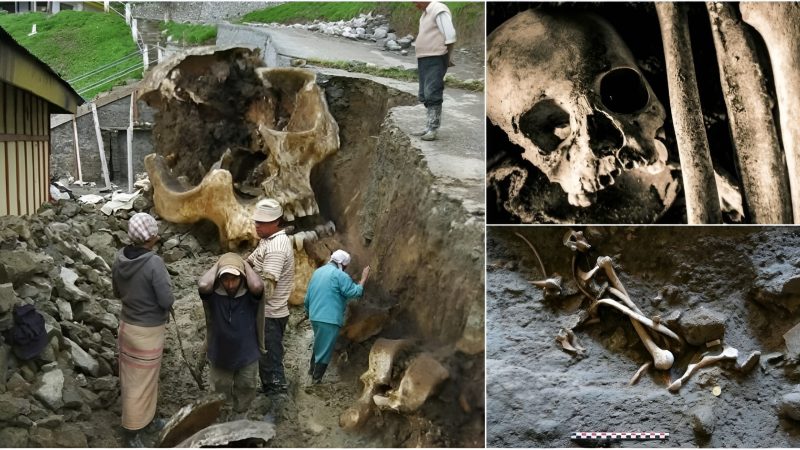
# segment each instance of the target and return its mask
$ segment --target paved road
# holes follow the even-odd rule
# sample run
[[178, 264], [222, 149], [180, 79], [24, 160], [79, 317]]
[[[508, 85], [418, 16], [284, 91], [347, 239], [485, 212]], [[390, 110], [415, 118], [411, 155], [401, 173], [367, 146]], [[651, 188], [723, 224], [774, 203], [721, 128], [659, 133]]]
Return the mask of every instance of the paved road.
[[[467, 210], [477, 216], [485, 216], [485, 148], [484, 139], [485, 119], [484, 96], [482, 92], [475, 93], [446, 87], [444, 94], [443, 116], [438, 141], [426, 142], [411, 136], [412, 145], [420, 149], [431, 171], [437, 178], [437, 187], [449, 195], [460, 200]], [[355, 60], [375, 64], [380, 67], [416, 67], [413, 52], [406, 56], [379, 50], [375, 44], [330, 36], [299, 29], [269, 27], [265, 26], [252, 27], [225, 24], [218, 28], [218, 45], [243, 45], [251, 47], [268, 48], [264, 40], [270, 40], [277, 54], [286, 58], [293, 58], [329, 60]], [[390, 113], [400, 128], [409, 134], [425, 123], [425, 108], [421, 105], [404, 107], [396, 107]], [[416, 95], [418, 84], [325, 68], [319, 68], [321, 72], [344, 76], [369, 78], [402, 91]], [[484, 69], [481, 61], [471, 61], [465, 57], [462, 65], [457, 57], [454, 75], [461, 79], [483, 79]]]

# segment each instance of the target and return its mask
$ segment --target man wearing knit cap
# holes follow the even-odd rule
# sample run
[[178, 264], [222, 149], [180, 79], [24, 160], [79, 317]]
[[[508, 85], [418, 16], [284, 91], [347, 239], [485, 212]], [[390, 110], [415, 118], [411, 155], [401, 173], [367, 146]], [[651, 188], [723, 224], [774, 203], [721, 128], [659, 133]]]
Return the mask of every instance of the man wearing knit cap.
[[128, 235], [132, 243], [117, 252], [112, 270], [112, 286], [115, 296], [121, 299], [121, 311], [118, 334], [120, 395], [121, 401], [121, 421], [126, 447], [143, 447], [142, 432], [155, 431], [165, 423], [155, 417], [159, 387], [159, 378], [165, 339], [165, 329], [170, 309], [174, 302], [170, 277], [163, 260], [152, 251], [159, 240], [157, 221], [149, 214], [140, 212], [130, 218], [128, 224]]
[[319, 268], [313, 273], [308, 286], [304, 302], [306, 313], [311, 321], [314, 334], [314, 342], [309, 371], [314, 384], [320, 383], [330, 361], [340, 329], [343, 324], [346, 306], [349, 299], [361, 297], [363, 293], [363, 287], [368, 278], [370, 270], [369, 265], [364, 268], [359, 282], [355, 283], [345, 271], [351, 260], [350, 255], [345, 251], [340, 249], [335, 251], [331, 256], [329, 263]]
[[456, 33], [449, 8], [441, 2], [414, 2], [415, 7], [423, 12], [420, 19], [419, 30], [415, 43], [415, 52], [418, 63], [419, 89], [419, 100], [425, 105], [427, 113], [427, 124], [425, 130], [411, 134], [421, 136], [422, 140], [431, 141], [436, 139], [441, 120], [444, 84], [444, 77], [448, 68], [453, 66], [451, 59], [454, 44], [456, 40]]
[[293, 289], [294, 277], [294, 259], [293, 246], [289, 238], [281, 227], [282, 206], [275, 199], [265, 199], [258, 202], [252, 217], [255, 224], [255, 230], [260, 239], [259, 245], [249, 256], [247, 260], [264, 281], [263, 334], [264, 353], [259, 362], [259, 373], [263, 393], [279, 393], [286, 392], [287, 388], [283, 364], [283, 337], [289, 316], [288, 300]]
[[240, 414], [245, 412], [256, 395], [258, 362], [261, 355], [258, 334], [258, 311], [264, 285], [259, 275], [255, 273], [248, 263], [235, 253], [226, 253], [198, 280], [198, 288], [206, 316], [207, 328], [206, 342], [208, 359], [211, 366], [210, 379], [213, 390], [224, 394], [233, 401], [234, 412]]

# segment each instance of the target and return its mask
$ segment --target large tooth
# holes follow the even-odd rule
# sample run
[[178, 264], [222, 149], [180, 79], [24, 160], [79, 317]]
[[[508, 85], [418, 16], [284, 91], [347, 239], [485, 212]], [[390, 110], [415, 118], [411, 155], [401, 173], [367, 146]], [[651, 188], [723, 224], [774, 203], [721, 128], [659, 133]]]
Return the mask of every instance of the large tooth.
[[304, 217], [308, 215], [300, 202], [298, 202], [294, 204], [295, 213], [296, 217]]
[[306, 236], [305, 238], [311, 242], [317, 241], [318, 240], [318, 236], [316, 232], [317, 231], [307, 231], [306, 233], [305, 231]]
[[305, 232], [300, 232], [293, 235], [294, 240], [294, 244], [297, 251], [299, 251], [303, 249], [304, 239]]
[[283, 214], [283, 218], [287, 221], [289, 222], [294, 221], [295, 217], [291, 210], [290, 210], [287, 208], [285, 208]]

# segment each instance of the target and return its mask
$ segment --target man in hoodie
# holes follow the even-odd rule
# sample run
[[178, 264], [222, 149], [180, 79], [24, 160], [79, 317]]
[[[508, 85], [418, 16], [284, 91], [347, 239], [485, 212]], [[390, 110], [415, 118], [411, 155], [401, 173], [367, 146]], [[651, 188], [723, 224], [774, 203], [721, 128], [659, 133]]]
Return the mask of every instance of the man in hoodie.
[[112, 285], [115, 296], [121, 299], [122, 305], [118, 334], [119, 362], [119, 376], [121, 392], [122, 414], [121, 421], [128, 447], [144, 447], [140, 431], [156, 431], [165, 423], [159, 419], [154, 420], [157, 403], [159, 377], [165, 337], [165, 328], [170, 309], [174, 302], [170, 278], [163, 260], [152, 251], [159, 239], [157, 221], [147, 213], [137, 213], [129, 219], [128, 235], [133, 243], [117, 252], [112, 271]]
[[258, 360], [261, 355], [257, 330], [258, 310], [264, 286], [260, 276], [254, 272], [248, 263], [235, 253], [226, 253], [198, 280], [198, 290], [203, 303], [208, 325], [207, 334], [207, 355], [211, 365], [210, 380], [214, 391], [223, 393], [233, 401], [234, 413], [241, 414], [245, 412], [255, 396], [257, 384]]
[[444, 78], [448, 68], [454, 65], [452, 61], [453, 46], [456, 41], [456, 31], [453, 25], [451, 13], [448, 7], [440, 2], [413, 2], [417, 9], [423, 11], [419, 23], [419, 30], [415, 43], [415, 53], [418, 64], [419, 88], [418, 99], [426, 106], [427, 122], [425, 130], [411, 134], [421, 136], [422, 140], [431, 141], [436, 139], [441, 120], [444, 88]]
[[314, 340], [309, 371], [313, 384], [319, 384], [326, 370], [332, 356], [339, 330], [343, 324], [346, 306], [349, 299], [363, 296], [363, 287], [369, 277], [370, 267], [366, 266], [363, 270], [360, 281], [356, 284], [345, 271], [350, 262], [351, 258], [349, 254], [343, 250], [336, 250], [332, 255], [329, 262], [315, 271], [310, 279], [304, 302], [306, 312], [311, 322], [314, 335]]

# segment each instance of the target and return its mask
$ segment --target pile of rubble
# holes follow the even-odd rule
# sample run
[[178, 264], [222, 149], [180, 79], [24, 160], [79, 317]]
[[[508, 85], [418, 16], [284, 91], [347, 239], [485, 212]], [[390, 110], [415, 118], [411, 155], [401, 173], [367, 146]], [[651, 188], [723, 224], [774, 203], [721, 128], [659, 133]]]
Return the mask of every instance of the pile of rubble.
[[[116, 337], [121, 304], [112, 293], [111, 268], [116, 250], [130, 243], [126, 226], [128, 217], [138, 211], [148, 211], [153, 203], [141, 195], [134, 201], [134, 210], [120, 210], [113, 215], [105, 215], [99, 211], [101, 205], [85, 204], [70, 200], [44, 205], [37, 215], [26, 217], [0, 216], [0, 336], [0, 408], [0, 444], [9, 447], [57, 447], [116, 446], [110, 426], [98, 431], [96, 412], [118, 409], [119, 381], [117, 376]], [[44, 319], [47, 344], [37, 356], [26, 360], [18, 358], [8, 337], [14, 325], [13, 312], [16, 305], [32, 304]], [[161, 253], [168, 260], [198, 253], [203, 250], [194, 237], [177, 232], [174, 226], [163, 223]]]
[[284, 27], [319, 32], [324, 34], [345, 37], [353, 40], [374, 41], [381, 49], [399, 52], [403, 55], [408, 55], [408, 50], [416, 38], [411, 34], [401, 37], [396, 34], [385, 15], [366, 13], [347, 21], [326, 22], [316, 21], [306, 24], [295, 24], [287, 25], [275, 23], [268, 24], [272, 27]]

